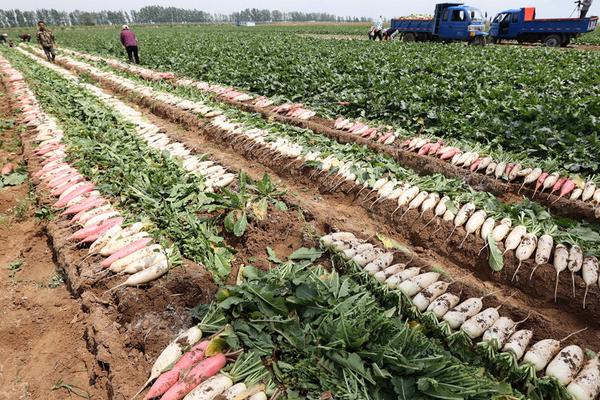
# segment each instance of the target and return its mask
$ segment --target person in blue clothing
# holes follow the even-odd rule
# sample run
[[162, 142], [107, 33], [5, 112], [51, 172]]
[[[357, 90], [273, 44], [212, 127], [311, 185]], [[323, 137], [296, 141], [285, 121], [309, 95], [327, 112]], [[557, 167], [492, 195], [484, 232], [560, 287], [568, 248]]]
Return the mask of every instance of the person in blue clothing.
[[375, 22], [375, 23], [371, 28], [369, 32], [369, 39], [374, 40], [378, 38], [380, 39], [378, 40], [383, 40], [383, 26], [384, 22], [382, 16], [380, 16]]

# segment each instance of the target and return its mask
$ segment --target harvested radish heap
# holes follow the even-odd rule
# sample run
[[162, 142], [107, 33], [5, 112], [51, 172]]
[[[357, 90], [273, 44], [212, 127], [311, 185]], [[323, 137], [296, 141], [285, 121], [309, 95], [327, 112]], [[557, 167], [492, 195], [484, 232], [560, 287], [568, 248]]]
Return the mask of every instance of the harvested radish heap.
[[[94, 184], [88, 181], [72, 166], [66, 160], [66, 148], [61, 142], [63, 134], [54, 120], [42, 112], [33, 95], [24, 85], [15, 85], [14, 90], [19, 96], [19, 103], [24, 111], [23, 121], [36, 131], [35, 139], [39, 144], [33, 153], [41, 158], [41, 168], [33, 175], [40, 180], [40, 186], [51, 195], [59, 198], [53, 206], [63, 209], [62, 215], [72, 217], [70, 221], [78, 230], [69, 237], [83, 243], [91, 243], [90, 252], [108, 257], [103, 263], [106, 268], [128, 256], [128, 262], [123, 266], [123, 270], [132, 274], [126, 281], [116, 287], [141, 285], [152, 281], [168, 271], [169, 265], [165, 250], [159, 245], [149, 246], [152, 240], [139, 234], [144, 225], [139, 223], [126, 227], [122, 227], [123, 219], [119, 212], [110, 206], [95, 188]], [[148, 247], [152, 247], [154, 251], [150, 253], [143, 251]], [[137, 240], [132, 240], [132, 236], [137, 234]]]
[[[500, 316], [498, 309], [502, 306], [483, 308], [483, 299], [488, 296], [477, 298], [470, 298], [460, 303], [460, 297], [446, 291], [451, 284], [439, 280], [440, 274], [436, 272], [425, 272], [418, 268], [406, 268], [406, 264], [393, 264], [393, 254], [384, 251], [348, 232], [337, 232], [322, 237], [321, 242], [323, 246], [337, 253], [343, 259], [354, 264], [379, 282], [386, 285], [389, 290], [398, 290], [408, 297], [415, 309], [422, 313], [431, 314], [438, 321], [447, 325], [449, 335], [463, 334], [472, 340], [481, 339], [477, 346], [490, 346], [504, 353], [511, 354], [517, 362], [525, 355], [523, 368], [530, 368], [534, 364], [536, 372], [546, 369], [546, 376], [555, 378], [565, 387], [577, 374], [583, 362], [583, 353], [578, 346], [568, 346], [559, 353], [561, 341], [550, 339], [540, 342], [527, 350], [533, 335], [532, 330], [516, 330], [526, 319], [516, 322], [509, 318]], [[585, 371], [585, 376], [595, 373], [592, 366], [597, 366], [597, 362], [590, 362], [590, 371]], [[572, 258], [573, 263], [578, 263], [581, 257], [576, 250]], [[593, 263], [588, 259], [584, 266], [589, 269]], [[595, 388], [593, 399], [598, 393]], [[551, 348], [544, 343], [552, 344]], [[451, 334], [451, 330], [459, 331]]]

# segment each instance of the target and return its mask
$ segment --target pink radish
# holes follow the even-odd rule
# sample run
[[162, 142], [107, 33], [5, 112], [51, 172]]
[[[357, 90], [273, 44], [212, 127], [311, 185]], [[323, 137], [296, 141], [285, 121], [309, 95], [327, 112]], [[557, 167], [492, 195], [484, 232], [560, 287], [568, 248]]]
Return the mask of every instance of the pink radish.
[[82, 211], [76, 214], [72, 219], [73, 222], [78, 222], [81, 224], [86, 221], [93, 216], [97, 215], [108, 210], [112, 209], [112, 206], [109, 204], [104, 204], [100, 206], [88, 210]]
[[86, 179], [82, 176], [77, 174], [69, 177], [65, 179], [66, 180], [59, 185], [58, 185], [52, 190], [51, 195], [55, 196], [59, 196], [60, 195], [70, 187], [85, 180]]
[[419, 155], [424, 155], [428, 154], [430, 149], [434, 144], [432, 143], [428, 143], [419, 149], [418, 154]]
[[576, 185], [574, 181], [570, 179], [566, 179], [562, 185], [560, 189], [560, 193], [558, 197], [552, 204], [556, 203], [559, 200], [566, 195], [567, 195], [571, 192], [576, 188]]
[[219, 353], [202, 361], [197, 364], [178, 382], [167, 391], [160, 400], [180, 400], [198, 385], [207, 379], [217, 374], [226, 364], [226, 357], [222, 354]]
[[120, 225], [123, 221], [122, 216], [117, 218], [109, 219], [97, 225], [79, 230], [73, 234], [67, 239], [72, 240], [78, 240], [86, 238], [92, 235], [99, 234], [107, 230], [116, 225]]
[[558, 179], [555, 184], [554, 184], [550, 193], [551, 194], [552, 194], [559, 190], [568, 179], [569, 178], [564, 177], [559, 179]]
[[460, 153], [460, 150], [456, 148], [452, 148], [443, 153], [440, 158], [443, 160], [448, 160], [453, 158], [456, 154]]
[[535, 189], [532, 197], [536, 197], [535, 196], [537, 192], [540, 188], [549, 175], [548, 173], [544, 172], [539, 176], [539, 177], [536, 182]]
[[168, 391], [172, 386], [176, 384], [179, 379], [180, 375], [183, 376], [185, 372], [196, 364], [204, 359], [204, 353], [210, 342], [208, 341], [203, 341], [195, 346], [188, 352], [182, 355], [180, 359], [175, 364], [173, 368], [159, 376], [146, 395], [144, 399], [148, 400], [161, 395]]
[[428, 155], [433, 155], [437, 153], [442, 146], [444, 144], [441, 142], [436, 142], [431, 145], [427, 154]]
[[63, 184], [69, 180], [74, 177], [82, 177], [82, 175], [75, 171], [69, 171], [69, 172], [63, 175], [58, 176], [47, 182], [46, 186], [50, 188], [55, 188]]
[[483, 159], [479, 158], [473, 162], [470, 166], [469, 168], [471, 172], [475, 172], [480, 164], [481, 164], [482, 160]]
[[16, 166], [14, 163], [7, 163], [2, 169], [0, 172], [0, 175], [7, 175], [11, 173], [12, 173]]
[[378, 142], [383, 143], [385, 143], [393, 134], [394, 133], [390, 131], [382, 135], [378, 140]]
[[71, 192], [67, 195], [57, 201], [54, 205], [55, 208], [61, 208], [63, 207], [72, 200], [79, 196], [92, 191], [93, 190], [95, 185], [93, 183], [89, 183], [79, 188], [78, 189]]
[[122, 248], [101, 262], [101, 266], [106, 268], [110, 266], [114, 262], [145, 247], [145, 246], [151, 242], [152, 238], [143, 238]]

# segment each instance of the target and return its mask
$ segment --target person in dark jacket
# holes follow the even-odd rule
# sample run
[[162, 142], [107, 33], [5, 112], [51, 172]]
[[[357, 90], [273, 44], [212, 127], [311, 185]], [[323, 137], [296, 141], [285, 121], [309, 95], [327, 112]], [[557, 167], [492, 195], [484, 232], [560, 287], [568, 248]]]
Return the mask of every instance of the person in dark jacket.
[[120, 40], [122, 44], [125, 48], [130, 62], [134, 62], [138, 65], [140, 62], [138, 52], [138, 45], [136, 36], [134, 32], [130, 30], [127, 25], [123, 25], [122, 30], [120, 34]]
[[27, 33], [23, 33], [25, 34], [20, 34], [19, 37], [22, 42], [30, 42], [31, 40], [31, 35]]
[[56, 57], [55, 46], [55, 38], [52, 32], [49, 30], [47, 28], [44, 21], [39, 21], [37, 25], [38, 25], [37, 39], [49, 61], [54, 62]]

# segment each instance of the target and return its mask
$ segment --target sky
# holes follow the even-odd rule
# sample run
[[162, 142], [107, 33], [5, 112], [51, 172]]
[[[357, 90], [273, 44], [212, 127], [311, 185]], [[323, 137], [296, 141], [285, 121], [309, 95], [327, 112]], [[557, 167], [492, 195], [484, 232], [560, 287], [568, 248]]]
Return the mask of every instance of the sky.
[[[218, 1], [170, 0], [127, 0], [125, 9], [123, 0], [89, 0], [85, 2], [78, 0], [2, 0], [1, 9], [18, 8], [22, 10], [30, 10], [40, 8], [52, 8], [69, 11], [76, 9], [85, 10], [98, 10], [102, 9], [119, 10], [124, 9], [128, 10], [141, 8], [146, 5], [153, 5], [172, 6], [186, 8], [194, 8], [215, 13], [228, 13], [249, 7], [273, 9], [278, 9], [284, 11], [311, 11], [326, 12], [342, 16], [348, 15], [374, 17], [380, 15], [389, 18], [417, 13], [431, 13], [435, 4], [442, 0], [383, 1], [373, 2], [361, 0], [225, 0]], [[575, 7], [574, 0], [474, 0], [466, 3], [492, 15], [505, 9], [527, 6], [537, 7], [537, 18], [569, 17]], [[590, 15], [600, 15], [600, 0], [596, 0], [591, 9]]]

